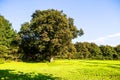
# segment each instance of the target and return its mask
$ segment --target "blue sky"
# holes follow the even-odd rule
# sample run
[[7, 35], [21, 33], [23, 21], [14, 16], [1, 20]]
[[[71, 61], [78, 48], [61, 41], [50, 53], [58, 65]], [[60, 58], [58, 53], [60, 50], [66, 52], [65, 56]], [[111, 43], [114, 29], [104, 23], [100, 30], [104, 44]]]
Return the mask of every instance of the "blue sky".
[[73, 40], [74, 44], [76, 42], [83, 42], [85, 41], [90, 42], [94, 42], [99, 45], [110, 45], [114, 46], [120, 44], [120, 0], [75, 0], [77, 1], [73, 0], [35, 0], [0, 0], [0, 14], [2, 15], [11, 22], [14, 29], [18, 31], [19, 31], [21, 24], [24, 24], [22, 23], [30, 21], [31, 17], [31, 16], [34, 12], [34, 11], [39, 9], [40, 10], [52, 9], [63, 10], [65, 14], [66, 13], [68, 17], [70, 17], [74, 18], [74, 22], [78, 29], [83, 28], [84, 32], [85, 32], [84, 36], [78, 38]]

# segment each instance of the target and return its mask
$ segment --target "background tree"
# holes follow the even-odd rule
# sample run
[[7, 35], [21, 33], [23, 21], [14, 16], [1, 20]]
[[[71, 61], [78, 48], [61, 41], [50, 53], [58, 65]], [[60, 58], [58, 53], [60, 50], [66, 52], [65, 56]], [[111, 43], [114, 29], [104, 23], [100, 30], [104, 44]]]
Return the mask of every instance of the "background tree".
[[11, 53], [13, 48], [11, 46], [12, 40], [13, 42], [13, 37], [17, 34], [12, 28], [11, 22], [10, 24], [9, 21], [4, 18], [4, 17], [0, 15], [0, 53], [1, 57], [7, 58], [12, 56], [11, 55], [10, 53]]
[[34, 14], [33, 12], [32, 19], [30, 22], [31, 23], [25, 23], [23, 24], [19, 33], [21, 38], [21, 43], [20, 47], [23, 51], [25, 54], [25, 58], [29, 58], [33, 60], [36, 60], [36, 56], [37, 54], [37, 58], [39, 54], [39, 58], [46, 59], [53, 59], [53, 57], [61, 53], [64, 53], [65, 49], [64, 48], [69, 46], [70, 44], [71, 46], [71, 40], [75, 38], [79, 35], [83, 35], [84, 34], [82, 29], [78, 30], [74, 24], [74, 20], [71, 18], [67, 18], [66, 14], [63, 13], [63, 11], [53, 10], [55, 9], [50, 9], [48, 10], [42, 10], [44, 11], [36, 10]]
[[120, 58], [120, 44], [116, 46], [115, 49], [117, 53], [119, 60]]
[[63, 57], [67, 58], [68, 59], [74, 58], [75, 52], [76, 54], [76, 49], [74, 45], [74, 44], [71, 43], [62, 50], [64, 50], [63, 53]]
[[89, 43], [85, 42], [84, 43], [78, 42], [75, 44], [75, 47], [77, 52], [75, 56], [76, 58], [80, 58], [83, 59], [81, 58], [85, 59], [90, 57], [90, 53], [88, 49]]
[[102, 53], [99, 47], [99, 46], [94, 43], [90, 43], [89, 51], [91, 55], [91, 58], [94, 59], [102, 59]]
[[102, 52], [103, 58], [104, 59], [116, 59], [117, 58], [117, 54], [114, 48], [108, 45], [105, 46], [101, 45], [100, 48]]
[[107, 45], [106, 46], [104, 45], [99, 46], [94, 43], [84, 42], [78, 42], [74, 44], [74, 45], [76, 49], [76, 53], [74, 54], [74, 58], [77, 59], [87, 59], [85, 58], [90, 59], [119, 59], [120, 55], [119, 54], [120, 50], [120, 46], [119, 45], [115, 47], [114, 47]]

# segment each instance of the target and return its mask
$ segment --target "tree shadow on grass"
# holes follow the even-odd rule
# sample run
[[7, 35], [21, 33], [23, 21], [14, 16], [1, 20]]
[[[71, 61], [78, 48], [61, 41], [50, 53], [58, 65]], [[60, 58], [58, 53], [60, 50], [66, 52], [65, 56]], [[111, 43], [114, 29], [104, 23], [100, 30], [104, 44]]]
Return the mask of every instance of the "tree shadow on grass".
[[14, 70], [10, 70], [6, 69], [8, 70], [0, 70], [0, 80], [62, 80], [58, 77], [53, 77], [52, 75], [44, 74], [39, 74], [31, 73], [27, 73], [19, 72], [15, 73]]

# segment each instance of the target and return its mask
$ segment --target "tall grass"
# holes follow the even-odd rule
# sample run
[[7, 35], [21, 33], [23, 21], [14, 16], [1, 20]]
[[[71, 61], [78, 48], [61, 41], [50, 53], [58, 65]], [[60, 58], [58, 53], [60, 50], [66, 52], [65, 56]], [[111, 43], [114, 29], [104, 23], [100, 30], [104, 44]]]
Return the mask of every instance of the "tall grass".
[[120, 80], [120, 61], [104, 60], [56, 60], [55, 62], [49, 63], [34, 63], [16, 62], [9, 62], [1, 64], [0, 65], [0, 79], [7, 80]]

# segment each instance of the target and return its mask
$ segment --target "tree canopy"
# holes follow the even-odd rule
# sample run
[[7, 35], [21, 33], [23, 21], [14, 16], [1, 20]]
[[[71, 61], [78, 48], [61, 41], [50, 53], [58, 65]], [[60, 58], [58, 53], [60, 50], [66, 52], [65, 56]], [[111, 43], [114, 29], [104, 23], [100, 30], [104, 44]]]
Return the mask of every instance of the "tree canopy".
[[0, 45], [3, 45], [7, 47], [10, 47], [10, 45], [13, 39], [13, 35], [14, 37], [16, 33], [15, 32], [12, 28], [11, 22], [10, 24], [9, 21], [4, 18], [4, 17], [0, 15]]
[[34, 14], [33, 12], [32, 18], [29, 24], [28, 22], [27, 22], [23, 24], [22, 25], [21, 29], [19, 33], [21, 38], [21, 43], [20, 47], [23, 51], [25, 54], [25, 58], [27, 58], [31, 56], [31, 58], [36, 60], [36, 56], [37, 54], [37, 58], [39, 54], [39, 58], [46, 59], [53, 57], [56, 55], [64, 53], [65, 49], [65, 47], [69, 47], [67, 46], [71, 45], [71, 40], [75, 38], [79, 35], [83, 35], [84, 33], [82, 29], [78, 30], [74, 24], [74, 20], [72, 18], [68, 18], [66, 14], [61, 11], [56, 10], [52, 9], [47, 9], [49, 10], [42, 10], [44, 11], [36, 10]]
[[9, 21], [4, 18], [5, 17], [0, 15], [0, 57], [5, 57], [3, 58], [9, 57], [9, 55], [12, 51], [12, 46], [11, 46], [14, 36], [15, 38], [16, 32], [13, 30], [12, 25]]
[[117, 52], [116, 52], [114, 48], [108, 45], [104, 46], [105, 45], [101, 45], [100, 48], [102, 52], [103, 58], [104, 59], [113, 59], [118, 58]]

